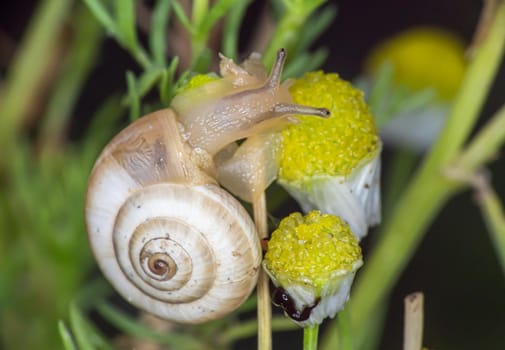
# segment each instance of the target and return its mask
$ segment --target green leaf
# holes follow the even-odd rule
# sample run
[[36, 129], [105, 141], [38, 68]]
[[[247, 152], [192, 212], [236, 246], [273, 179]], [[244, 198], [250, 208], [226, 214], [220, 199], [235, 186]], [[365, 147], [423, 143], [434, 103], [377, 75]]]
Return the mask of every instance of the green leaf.
[[94, 350], [95, 346], [92, 343], [90, 338], [88, 334], [88, 326], [85, 320], [75, 304], [72, 303], [70, 306], [70, 322], [71, 326], [77, 345], [80, 350]]
[[135, 6], [135, 0], [115, 0], [115, 6], [118, 29], [118, 33], [116, 37], [119, 43], [126, 48], [140, 65], [145, 69], [147, 69], [152, 66], [152, 62], [138, 41], [136, 29]]
[[300, 53], [306, 50], [315, 42], [322, 32], [326, 30], [335, 18], [337, 13], [337, 7], [333, 5], [329, 5], [319, 10], [319, 12], [309, 18], [303, 28], [300, 32], [301, 37], [298, 49]]
[[70, 303], [70, 323], [72, 331], [74, 335], [77, 346], [79, 350], [92, 350], [96, 349], [103, 350], [113, 350], [113, 347], [100, 335], [92, 324], [83, 316], [78, 308], [74, 303]]
[[233, 0], [217, 0], [214, 5], [209, 11], [200, 25], [197, 30], [200, 35], [204, 35], [208, 36], [208, 34], [217, 20], [218, 20], [227, 13], [232, 6], [237, 2]]
[[142, 74], [138, 80], [137, 91], [138, 89], [138, 94], [140, 98], [144, 97], [161, 78], [164, 70], [165, 69], [159, 68], [153, 69], [147, 71]]
[[134, 0], [115, 0], [115, 10], [119, 32], [119, 41], [125, 46], [133, 50], [139, 46], [136, 31], [135, 6]]
[[92, 12], [96, 18], [106, 29], [109, 33], [116, 37], [118, 36], [119, 29], [116, 23], [104, 5], [102, 1], [98, 0], [84, 0], [84, 2]]
[[192, 70], [199, 73], [204, 74], [208, 72], [210, 65], [212, 61], [213, 54], [210, 49], [206, 48], [204, 48], [200, 53], [199, 57], [196, 60], [193, 65]]
[[[165, 69], [158, 67], [145, 71], [135, 82], [135, 77], [134, 80], [135, 88], [134, 92], [137, 99], [138, 98], [140, 104], [140, 99], [141, 99], [162, 79]], [[123, 99], [122, 103], [126, 105], [131, 105], [134, 100], [132, 100], [131, 95], [132, 92], [129, 89], [128, 95]]]
[[162, 345], [166, 345], [180, 350], [199, 349], [203, 348], [204, 344], [201, 343], [190, 334], [185, 334], [180, 332], [162, 333], [155, 331], [139, 322], [118, 309], [106, 303], [102, 303], [97, 306], [98, 312], [107, 320], [120, 330], [132, 336], [140, 338], [154, 341]]
[[407, 113], [419, 109], [423, 108], [434, 102], [436, 97], [436, 93], [434, 89], [428, 88], [429, 89], [424, 89], [420, 91], [412, 93], [402, 99], [395, 110], [396, 113]]
[[238, 60], [238, 52], [239, 44], [238, 44], [240, 32], [240, 27], [247, 8], [252, 0], [237, 1], [230, 11], [224, 22], [223, 35], [223, 40], [222, 51], [225, 56], [233, 59], [234, 60]]
[[388, 121], [389, 117], [386, 110], [386, 101], [390, 98], [389, 96], [392, 86], [393, 72], [394, 74], [393, 65], [386, 61], [379, 69], [368, 98], [368, 103], [372, 112], [376, 119], [376, 123], [379, 128], [384, 125]]
[[272, 67], [271, 66], [275, 60], [276, 54], [279, 48], [285, 48], [288, 52], [289, 56], [288, 59], [291, 59], [299, 54], [296, 49], [300, 47], [300, 42], [302, 38], [300, 32], [305, 28], [305, 24], [313, 11], [324, 1], [320, 0], [312, 1], [283, 1], [285, 8], [277, 22], [277, 25], [266, 50], [264, 52], [263, 57], [263, 61], [267, 67]]
[[197, 27], [201, 26], [200, 25], [208, 14], [209, 10], [209, 0], [196, 0], [192, 1], [192, 20], [193, 24]]
[[195, 30], [191, 22], [187, 16], [183, 8], [179, 3], [178, 1], [174, 1], [172, 4], [174, 12], [176, 16], [181, 23], [186, 29], [189, 33], [193, 35], [195, 31]]
[[139, 64], [144, 68], [149, 68], [152, 64], [147, 54], [139, 44], [136, 32], [135, 11], [134, 0], [115, 0], [115, 18], [112, 17], [104, 6], [102, 2], [98, 0], [84, 0], [95, 16], [114, 37], [124, 48], [126, 48]]
[[[234, 326], [223, 329], [219, 335], [220, 340], [225, 344], [229, 344], [237, 341], [243, 339], [251, 337], [258, 333], [258, 323], [256, 319], [250, 319], [234, 323]], [[279, 316], [273, 315], [271, 322], [271, 328], [273, 332], [298, 331], [301, 327], [296, 324], [289, 318], [283, 315]]]
[[58, 323], [58, 330], [65, 350], [77, 350], [77, 349], [73, 341], [70, 331], [62, 320], [61, 319]]
[[320, 48], [315, 52], [311, 54], [307, 53], [299, 54], [288, 63], [285, 68], [283, 72], [283, 77], [296, 77], [300, 76], [304, 73], [310, 71], [317, 70], [323, 64], [326, 59], [328, 55], [328, 49]]
[[130, 102], [130, 121], [135, 121], [140, 115], [140, 98], [137, 85], [136, 79], [134, 73], [129, 70], [126, 75], [128, 90], [128, 99]]
[[160, 95], [161, 100], [165, 105], [169, 105], [174, 95], [175, 88], [174, 85], [174, 78], [175, 74], [179, 61], [179, 57], [174, 57], [171, 62], [168, 68], [164, 71], [159, 85]]
[[166, 41], [167, 27], [170, 16], [171, 4], [171, 0], [158, 0], [153, 10], [151, 29], [149, 39], [150, 49], [155, 63], [163, 68], [167, 65], [166, 58]]

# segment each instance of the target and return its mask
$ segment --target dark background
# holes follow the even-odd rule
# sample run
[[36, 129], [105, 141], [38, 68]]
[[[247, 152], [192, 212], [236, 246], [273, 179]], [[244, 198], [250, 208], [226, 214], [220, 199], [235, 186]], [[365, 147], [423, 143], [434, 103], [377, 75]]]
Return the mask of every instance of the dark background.
[[[432, 225], [422, 241], [414, 257], [408, 265], [390, 298], [390, 308], [380, 349], [401, 349], [403, 322], [403, 298], [413, 291], [423, 291], [425, 295], [425, 345], [431, 349], [505, 349], [505, 281], [478, 208], [471, 192], [465, 192], [452, 199]], [[460, 0], [443, 0], [409, 1], [394, 0], [376, 1], [370, 0], [356, 1], [344, 0], [338, 2], [338, 14], [333, 24], [315, 46], [325, 46], [332, 50], [324, 69], [337, 72], [344, 78], [350, 80], [360, 72], [363, 59], [373, 45], [399, 31], [415, 25], [437, 26], [454, 32], [469, 44], [479, 13], [482, 1]], [[125, 91], [124, 71], [137, 66], [110, 38], [103, 45], [97, 67], [87, 82], [77, 107], [74, 122], [70, 131], [74, 138], [78, 138], [87, 123], [90, 113], [99, 102], [112, 91]], [[36, 1], [18, 0], [1, 3], [0, 8], [0, 30], [7, 34], [14, 45], [18, 43], [29, 20]], [[505, 101], [505, 70], [503, 64], [482, 114], [481, 121], [487, 120]], [[493, 185], [501, 197], [505, 197], [505, 168], [502, 156], [491, 167], [493, 174]], [[4, 53], [0, 62], [0, 71], [3, 77], [10, 56]], [[281, 335], [275, 339], [280, 348], [287, 338]], [[389, 149], [384, 154], [385, 170], [389, 160]], [[366, 251], [370, 249], [371, 239], [367, 238], [364, 242]], [[383, 178], [389, 176], [385, 171]]]

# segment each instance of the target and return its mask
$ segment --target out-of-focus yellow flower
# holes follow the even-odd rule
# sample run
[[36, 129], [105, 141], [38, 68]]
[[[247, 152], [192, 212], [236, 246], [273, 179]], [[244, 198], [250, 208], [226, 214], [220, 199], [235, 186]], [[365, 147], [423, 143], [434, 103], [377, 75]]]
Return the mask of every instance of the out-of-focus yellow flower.
[[461, 40], [454, 35], [442, 29], [425, 27], [416, 27], [400, 33], [380, 44], [372, 50], [365, 64], [366, 76], [360, 80], [364, 83], [373, 81], [382, 67], [386, 64], [392, 65], [393, 73], [393, 83], [392, 90], [382, 103], [393, 105], [397, 102], [393, 96], [395, 90], [407, 88], [409, 93], [413, 94], [430, 89], [436, 97], [429, 103], [420, 108], [409, 110], [402, 110], [392, 113], [388, 123], [381, 127], [380, 133], [383, 139], [387, 143], [404, 147], [416, 151], [424, 151], [433, 143], [442, 127], [451, 105], [452, 101], [458, 90], [466, 70], [466, 62], [464, 54], [464, 46]]
[[448, 32], [441, 29], [424, 27], [425, 28], [413, 28], [402, 32], [377, 46], [368, 57], [365, 66], [366, 73], [375, 74], [386, 61], [394, 65], [394, 83], [408, 87], [413, 91], [429, 88], [435, 89], [438, 97], [443, 100], [450, 101], [457, 92], [464, 74], [466, 64], [464, 56], [464, 46], [460, 39]]
[[282, 306], [288, 316], [302, 326], [307, 326], [321, 323], [325, 317], [334, 317], [337, 312], [342, 309], [349, 296], [350, 289], [355, 273], [362, 264], [362, 256], [360, 247], [348, 224], [338, 217], [331, 215], [323, 215], [317, 211], [313, 211], [303, 217], [300, 213], [294, 213], [282, 220], [277, 230], [272, 233], [264, 260], [264, 268], [272, 279], [277, 288], [273, 298], [274, 302]]
[[326, 74], [320, 71], [308, 73], [294, 82], [290, 89], [294, 102], [300, 104], [328, 108], [332, 115], [325, 119], [306, 116], [298, 117], [299, 123], [287, 126], [282, 132], [283, 141], [280, 153], [279, 183], [297, 200], [305, 212], [315, 209], [342, 217], [351, 227], [359, 239], [366, 234], [368, 227], [380, 221], [380, 190], [379, 181], [381, 144], [373, 119], [363, 98], [363, 93], [335, 74]]

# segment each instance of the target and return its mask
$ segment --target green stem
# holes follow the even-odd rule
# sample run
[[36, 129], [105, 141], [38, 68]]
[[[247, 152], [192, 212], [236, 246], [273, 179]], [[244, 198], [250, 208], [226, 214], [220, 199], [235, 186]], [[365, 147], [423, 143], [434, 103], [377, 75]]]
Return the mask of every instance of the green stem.
[[208, 14], [209, 8], [209, 1], [207, 0], [195, 0], [194, 2], [193, 0], [192, 11], [192, 16], [191, 20], [195, 26], [195, 27], [199, 27], [204, 20], [206, 15]]
[[[229, 345], [238, 340], [251, 337], [258, 333], [258, 324], [256, 320], [252, 319], [240, 323], [228, 328], [221, 333], [220, 338], [222, 344]], [[298, 330], [299, 326], [297, 325], [288, 318], [284, 316], [278, 316], [272, 318], [271, 322], [271, 326], [272, 332], [277, 332]]]
[[496, 13], [495, 20], [485, 41], [479, 49], [469, 66], [464, 80], [444, 130], [420, 170], [403, 196], [398, 202], [392, 216], [384, 224], [380, 239], [361, 274], [354, 289], [354, 294], [351, 299], [352, 322], [355, 332], [364, 327], [370, 314], [385, 298], [391, 290], [416, 248], [426, 229], [442, 206], [448, 199], [460, 187], [456, 182], [445, 179], [441, 174], [441, 169], [447, 166], [465, 141], [476, 121], [500, 61], [505, 43], [505, 3], [502, 2]]
[[[457, 188], [454, 184], [442, 178], [439, 170], [451, 160], [468, 135], [475, 122], [499, 63], [503, 48], [505, 33], [505, 5], [502, 5], [496, 15], [496, 20], [487, 41], [483, 45], [470, 65], [465, 80], [443, 133], [414, 181], [398, 204], [391, 220], [385, 225], [381, 240], [367, 263], [368, 269], [364, 269], [356, 287], [353, 302], [353, 322], [357, 326], [366, 321], [368, 311], [381, 301], [389, 291], [413, 252], [425, 229], [441, 206]], [[374, 289], [374, 293], [368, 292]]]
[[446, 201], [456, 188], [453, 183], [446, 180], [440, 176], [434, 174], [430, 176], [418, 176], [398, 203], [392, 218], [385, 226], [381, 238], [367, 262], [368, 269], [364, 269], [361, 274], [361, 279], [357, 281], [351, 301], [352, 305], [352, 320], [354, 332], [365, 326], [369, 315], [375, 307], [384, 301], [403, 269], [414, 252], [427, 227]]
[[192, 57], [191, 62], [191, 66], [195, 67], [206, 46], [206, 44], [208, 37], [209, 32], [203, 32], [199, 30], [204, 19], [209, 10], [209, 5], [207, 0], [195, 0], [192, 6], [192, 14], [191, 21], [194, 28], [198, 28], [195, 33], [192, 34], [191, 39], [191, 53]]
[[501, 264], [502, 270], [505, 275], [505, 213], [499, 198], [498, 197], [491, 187], [486, 184], [486, 187], [479, 192], [479, 202], [484, 218], [492, 239], [499, 259]]
[[342, 350], [354, 350], [353, 343], [353, 337], [350, 320], [350, 313], [348, 308], [345, 308], [339, 312], [337, 316], [337, 320], [339, 328], [340, 342], [339, 342]]
[[[354, 298], [352, 301], [353, 323], [357, 326], [365, 322], [368, 314], [389, 292], [413, 252], [423, 233], [441, 206], [457, 188], [454, 183], [446, 180], [441, 176], [440, 170], [447, 164], [460, 148], [474, 124], [496, 71], [503, 51], [505, 32], [505, 3], [497, 11], [495, 22], [487, 39], [468, 68], [466, 76], [446, 126], [421, 170], [398, 204], [391, 220], [385, 224], [382, 238], [361, 274], [361, 278], [356, 285]], [[374, 289], [374, 293], [368, 292]]]
[[499, 66], [504, 49], [505, 43], [505, 3], [502, 1], [496, 13], [495, 19], [490, 29], [488, 36], [479, 48], [473, 60], [469, 65], [462, 85], [452, 109], [448, 120], [440, 137], [437, 141], [431, 154], [427, 161], [425, 168], [431, 170], [441, 164], [448, 163], [457, 153], [467, 138], [476, 121]]
[[455, 167], [472, 174], [480, 165], [485, 163], [494, 157], [504, 142], [505, 140], [505, 104], [492, 118], [477, 135], [457, 159]]
[[303, 350], [317, 350], [318, 336], [319, 324], [315, 324], [315, 325], [305, 327], [304, 329], [303, 346]]
[[487, 226], [491, 234], [504, 274], [505, 272], [505, 215], [500, 201], [497, 195], [489, 185], [484, 177], [476, 173], [482, 165], [490, 160], [499, 150], [505, 140], [505, 106], [503, 106], [490, 121], [477, 135], [466, 149], [457, 158], [452, 167], [449, 167], [448, 171], [452, 171], [457, 176], [461, 177], [463, 181], [470, 179], [479, 180], [474, 182], [479, 195], [479, 202]]

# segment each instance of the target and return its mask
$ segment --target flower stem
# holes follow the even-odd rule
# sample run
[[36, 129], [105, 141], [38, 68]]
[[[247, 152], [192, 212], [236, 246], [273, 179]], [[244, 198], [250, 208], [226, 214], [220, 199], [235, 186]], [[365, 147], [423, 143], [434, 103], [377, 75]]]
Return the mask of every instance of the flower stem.
[[[258, 324], [256, 320], [251, 319], [239, 323], [234, 325], [234, 327], [230, 327], [220, 334], [219, 338], [221, 341], [221, 343], [227, 345], [232, 344], [239, 340], [251, 337], [258, 333]], [[272, 325], [271, 329], [274, 333], [276, 332], [299, 331], [299, 326], [283, 315], [282, 315], [272, 317], [271, 324]]]
[[478, 203], [494, 244], [503, 272], [505, 273], [505, 212], [501, 203], [500, 199], [489, 182], [488, 177], [484, 171], [469, 172], [462, 168], [455, 167], [447, 169], [447, 177], [460, 180], [473, 186], [476, 192], [477, 203]]
[[505, 274], [505, 212], [499, 198], [493, 189], [487, 183], [487, 187], [479, 193], [479, 201], [484, 219], [489, 230], [499, 259], [501, 264], [502, 270]]
[[339, 344], [340, 344], [342, 350], [354, 350], [352, 332], [350, 318], [350, 314], [349, 309], [344, 307], [344, 309], [339, 312], [337, 316], [337, 320], [339, 327], [339, 334], [340, 340]]
[[[355, 285], [354, 294], [350, 301], [352, 325], [355, 331], [366, 327], [369, 316], [374, 309], [383, 302], [414, 252], [426, 229], [447, 199], [460, 188], [461, 184], [444, 178], [441, 171], [450, 164], [466, 140], [476, 121], [500, 61], [505, 44], [505, 2], [502, 2], [496, 12], [495, 20], [490, 29], [488, 36], [479, 48], [469, 66], [464, 80], [448, 120], [437, 142], [404, 194], [397, 202], [393, 212], [383, 226], [381, 237]], [[338, 338], [326, 344], [337, 345]], [[332, 332], [328, 332], [330, 338]]]
[[[257, 285], [257, 297], [258, 303], [257, 307], [258, 325], [258, 350], [272, 350], [271, 321], [271, 308], [269, 288], [269, 280], [268, 276], [262, 268], [261, 268]], [[268, 235], [266, 201], [265, 193], [263, 192], [253, 199], [253, 205], [254, 219], [258, 234], [260, 239], [265, 239]]]
[[317, 350], [318, 336], [319, 324], [315, 324], [315, 325], [304, 327], [303, 348], [303, 350]]
[[505, 141], [505, 104], [478, 133], [464, 151], [461, 152], [455, 163], [455, 167], [467, 172], [472, 173], [476, 171], [478, 167], [492, 159], [497, 153], [502, 145]]
[[458, 187], [455, 183], [444, 179], [440, 171], [449, 164], [464, 142], [475, 123], [500, 61], [505, 43], [505, 2], [498, 9], [495, 22], [487, 39], [476, 53], [474, 61], [470, 64], [461, 89], [442, 134], [427, 159], [402, 198], [398, 202], [392, 217], [385, 225], [381, 240], [368, 261], [355, 288], [355, 294], [352, 300], [353, 323], [356, 327], [367, 319], [369, 311], [374, 309], [388, 293], [414, 251], [425, 230], [443, 204]]

